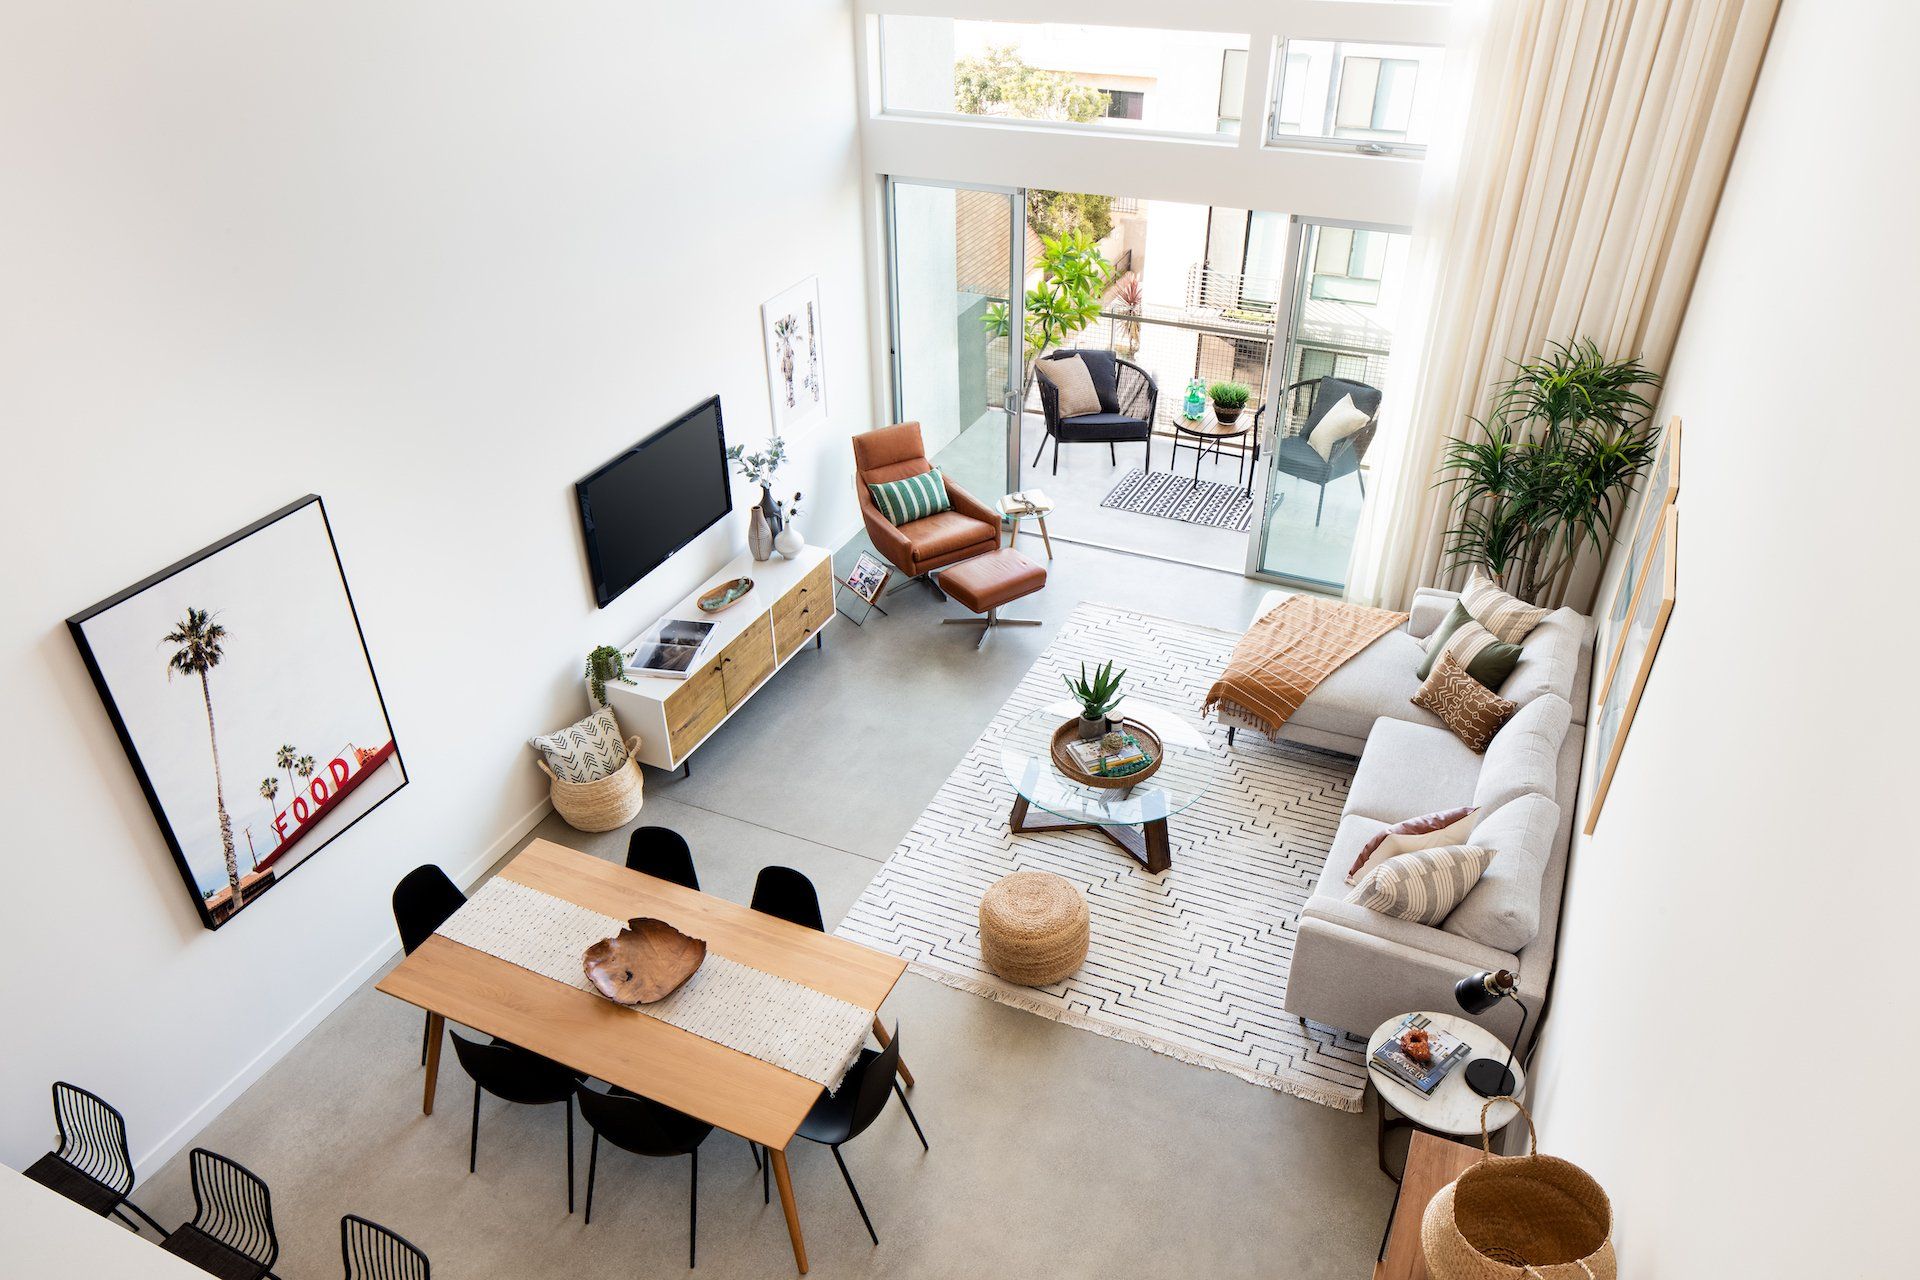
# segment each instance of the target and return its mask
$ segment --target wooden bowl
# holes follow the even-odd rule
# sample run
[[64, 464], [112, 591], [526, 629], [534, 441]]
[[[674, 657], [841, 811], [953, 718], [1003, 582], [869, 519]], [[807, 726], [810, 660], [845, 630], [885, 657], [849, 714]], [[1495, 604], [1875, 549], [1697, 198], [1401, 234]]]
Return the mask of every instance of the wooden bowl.
[[719, 584], [696, 601], [697, 605], [703, 612], [716, 613], [730, 607], [753, 588], [754, 582], [751, 578], [739, 577]]
[[1118, 790], [1130, 788], [1149, 778], [1159, 769], [1165, 758], [1164, 746], [1156, 734], [1141, 722], [1126, 719], [1111, 721], [1112, 729], [1134, 736], [1150, 757], [1150, 763], [1138, 771], [1122, 776], [1108, 776], [1089, 773], [1081, 768], [1070, 752], [1069, 745], [1079, 737], [1079, 721], [1077, 717], [1055, 730], [1051, 739], [1050, 757], [1055, 767], [1072, 782], [1093, 788]]
[[613, 1002], [629, 1005], [652, 1004], [677, 990], [698, 970], [706, 955], [706, 941], [687, 936], [666, 922], [655, 918], [633, 917], [617, 936], [594, 943], [583, 955], [584, 974], [598, 992]]

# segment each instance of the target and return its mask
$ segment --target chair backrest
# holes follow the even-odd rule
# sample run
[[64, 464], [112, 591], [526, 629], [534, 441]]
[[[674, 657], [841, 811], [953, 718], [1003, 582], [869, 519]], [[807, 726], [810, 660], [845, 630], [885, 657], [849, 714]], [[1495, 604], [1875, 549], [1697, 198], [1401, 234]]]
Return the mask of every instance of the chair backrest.
[[497, 1039], [489, 1043], [474, 1041], [450, 1032], [457, 1056], [463, 1068], [483, 1090], [512, 1102], [536, 1105], [564, 1101], [573, 1094], [574, 1078], [567, 1068], [541, 1055]]
[[395, 887], [392, 897], [392, 908], [405, 953], [411, 954], [442, 924], [466, 902], [466, 897], [439, 866], [426, 863], [409, 872]]
[[655, 1101], [623, 1091], [602, 1092], [579, 1085], [575, 1095], [583, 1118], [599, 1135], [615, 1145], [637, 1154], [663, 1157], [687, 1154], [697, 1148], [712, 1131], [712, 1126]]
[[851, 1116], [849, 1138], [857, 1136], [873, 1123], [885, 1108], [898, 1066], [900, 1054], [899, 1027], [896, 1021], [889, 1043], [878, 1055], [868, 1060], [855, 1086], [857, 1091]]
[[132, 1190], [134, 1179], [123, 1116], [116, 1109], [95, 1094], [66, 1082], [56, 1082], [51, 1088], [58, 1139], [57, 1156], [96, 1181], [124, 1195]]
[[870, 502], [866, 487], [870, 484], [885, 483], [924, 473], [932, 468], [926, 456], [920, 423], [912, 421], [880, 428], [852, 436], [852, 446], [856, 469], [856, 488]]
[[643, 826], [635, 830], [630, 837], [626, 866], [630, 869], [698, 891], [699, 884], [690, 848], [686, 840], [674, 829], [657, 826]]
[[190, 1176], [195, 1208], [190, 1226], [270, 1269], [278, 1255], [279, 1246], [272, 1219], [270, 1192], [265, 1182], [235, 1161], [204, 1148], [195, 1148], [190, 1155]]
[[761, 869], [757, 876], [750, 904], [750, 908], [814, 930], [824, 931], [823, 919], [815, 886], [802, 872], [783, 866], [769, 866]]
[[1152, 421], [1157, 410], [1157, 382], [1145, 368], [1126, 358], [1116, 356], [1117, 377], [1116, 394], [1120, 412], [1129, 416]]
[[341, 1219], [341, 1246], [346, 1280], [430, 1280], [429, 1259], [420, 1249], [391, 1230], [356, 1215], [348, 1214]]

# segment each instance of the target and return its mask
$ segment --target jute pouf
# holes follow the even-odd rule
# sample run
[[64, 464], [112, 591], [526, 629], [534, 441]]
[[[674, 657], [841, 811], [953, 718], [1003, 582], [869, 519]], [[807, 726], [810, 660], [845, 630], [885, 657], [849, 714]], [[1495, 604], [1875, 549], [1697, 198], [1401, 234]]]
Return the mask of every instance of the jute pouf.
[[979, 912], [981, 950], [986, 964], [1005, 981], [1028, 986], [1045, 986], [1059, 981], [1074, 973], [1085, 960], [1089, 945], [1089, 909], [1082, 894], [1067, 879], [1048, 872], [1022, 871], [1003, 878], [990, 887], [981, 900]]

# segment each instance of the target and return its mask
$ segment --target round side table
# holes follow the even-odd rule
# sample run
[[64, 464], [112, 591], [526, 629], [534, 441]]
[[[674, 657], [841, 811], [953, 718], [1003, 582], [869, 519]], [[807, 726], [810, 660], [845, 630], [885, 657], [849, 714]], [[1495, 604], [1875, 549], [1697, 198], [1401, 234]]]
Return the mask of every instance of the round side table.
[[[1481, 1109], [1487, 1100], [1470, 1088], [1464, 1079], [1467, 1063], [1482, 1057], [1504, 1063], [1509, 1047], [1497, 1037], [1465, 1017], [1422, 1010], [1431, 1026], [1464, 1040], [1474, 1050], [1467, 1060], [1455, 1066], [1430, 1095], [1423, 1095], [1372, 1064], [1374, 1051], [1397, 1033], [1406, 1015], [1399, 1015], [1380, 1025], [1368, 1041], [1369, 1078], [1381, 1101], [1377, 1134], [1377, 1157], [1381, 1171], [1398, 1183], [1386, 1162], [1386, 1139], [1390, 1129], [1410, 1127], [1449, 1137], [1473, 1136], [1476, 1142], [1481, 1131]], [[1498, 1132], [1519, 1113], [1511, 1103], [1499, 1103], [1487, 1113], [1488, 1132]], [[1512, 1065], [1515, 1096], [1524, 1095], [1527, 1078], [1517, 1058]]]

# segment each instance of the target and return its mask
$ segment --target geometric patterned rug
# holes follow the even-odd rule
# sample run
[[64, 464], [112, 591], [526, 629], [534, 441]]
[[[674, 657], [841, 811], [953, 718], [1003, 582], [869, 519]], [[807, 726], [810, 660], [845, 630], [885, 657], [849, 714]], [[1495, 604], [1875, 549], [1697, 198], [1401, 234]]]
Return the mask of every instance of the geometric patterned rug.
[[[1203, 697], [1238, 636], [1103, 605], [1081, 604], [840, 924], [838, 934], [907, 960], [913, 970], [950, 986], [1342, 1110], [1360, 1111], [1367, 1077], [1364, 1040], [1299, 1020], [1282, 1008], [1299, 913], [1322, 867], [1347, 796], [1354, 763], [1345, 757], [1240, 733], [1218, 786], [1170, 822], [1172, 869], [1154, 876], [1093, 830], [1010, 835], [1007, 818], [1015, 795], [1001, 771], [998, 741], [1005, 727], [1037, 707], [1063, 697], [1061, 673], [1110, 658], [1127, 669], [1126, 690], [1141, 699], [1184, 711], [1189, 721], [1224, 747], [1224, 730], [1199, 718]], [[1090, 956], [1077, 974], [1048, 988], [1027, 988], [1001, 982], [980, 959], [977, 914], [980, 897], [993, 882], [1017, 870], [1045, 870], [1064, 876], [1086, 894], [1091, 914]]]
[[1132, 469], [1101, 500], [1102, 507], [1162, 517], [1199, 525], [1245, 532], [1249, 527], [1253, 499], [1243, 487], [1202, 480], [1196, 486], [1193, 477]]

